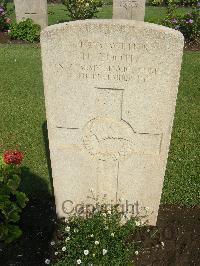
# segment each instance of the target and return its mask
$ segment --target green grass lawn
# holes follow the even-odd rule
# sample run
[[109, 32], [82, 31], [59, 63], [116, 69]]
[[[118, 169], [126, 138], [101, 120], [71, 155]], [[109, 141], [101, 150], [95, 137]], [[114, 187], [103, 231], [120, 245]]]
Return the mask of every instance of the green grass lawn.
[[[69, 20], [69, 16], [67, 14], [66, 7], [63, 5], [59, 5], [51, 4], [48, 6], [49, 18], [49, 25]], [[163, 7], [155, 7], [147, 6], [146, 8], [145, 21], [147, 21], [155, 23], [160, 23], [160, 22], [166, 15], [167, 8]], [[113, 6], [109, 5], [103, 7], [99, 9], [97, 16], [98, 19], [102, 18], [103, 19], [111, 19], [112, 17], [112, 7]], [[177, 11], [178, 14], [182, 14], [186, 13], [190, 10], [192, 9], [188, 8], [178, 8]]]
[[[0, 149], [9, 149], [16, 148], [22, 150], [25, 156], [24, 165], [30, 167], [31, 171], [49, 183], [49, 178], [45, 153], [42, 126], [45, 120], [45, 114], [41, 64], [40, 53], [40, 49], [33, 45], [0, 45], [0, 78], [1, 76], [0, 105], [1, 114], [0, 123]], [[40, 189], [30, 178], [26, 188], [28, 191]]]
[[[158, 7], [146, 6], [145, 19], [145, 21], [156, 23], [158, 24], [166, 15], [167, 9], [164, 7]], [[101, 8], [97, 16], [97, 18], [111, 19], [112, 17], [112, 6], [106, 6], [102, 8]], [[177, 11], [178, 14], [184, 14], [191, 10], [190, 8], [178, 8]], [[51, 8], [51, 7], [52, 6], [48, 7]], [[50, 22], [51, 24], [51, 19]]]
[[[69, 20], [68, 11], [67, 13], [66, 8], [64, 5], [60, 4], [49, 4], [48, 7], [48, 15], [49, 25], [52, 25], [58, 23], [64, 22]], [[146, 6], [145, 19], [145, 21], [147, 21], [159, 24], [162, 19], [166, 16], [166, 11], [168, 10], [164, 7], [160, 7]], [[110, 5], [106, 5], [99, 9], [97, 16], [98, 19], [102, 18], [103, 19], [111, 19], [112, 17], [112, 6]], [[178, 8], [177, 11], [178, 14], [184, 14], [190, 11], [192, 9], [190, 8]], [[14, 21], [15, 19], [14, 7], [13, 4], [9, 4], [10, 13], [12, 14], [10, 16]]]
[[167, 166], [162, 201], [168, 203], [197, 204], [200, 203], [200, 148], [200, 93], [200, 52], [185, 52], [184, 54], [179, 88], [174, 125], [168, 162]]
[[[1, 112], [0, 125], [0, 150], [17, 148], [23, 151], [25, 156], [24, 165], [30, 168], [31, 174], [27, 174], [23, 180], [23, 187], [25, 191], [31, 194], [38, 193], [43, 193], [47, 188], [51, 191], [50, 177], [47, 164], [47, 159], [45, 151], [45, 143], [43, 135], [45, 119], [45, 113], [41, 65], [40, 50], [37, 45], [4, 45], [0, 44], [0, 75], [1, 79], [0, 100], [0, 108]], [[200, 117], [199, 119], [200, 108], [199, 104], [200, 100], [199, 86], [200, 82], [200, 52], [185, 52], [184, 54], [178, 98], [173, 133], [162, 198], [162, 203], [172, 203], [193, 205], [200, 203], [200, 190], [199, 173], [200, 175], [199, 154], [200, 149], [198, 140], [200, 129]], [[62, 5], [50, 5], [49, 23], [52, 24], [58, 21], [68, 19]], [[160, 8], [147, 7], [146, 18], [151, 21], [159, 20], [167, 10]], [[99, 13], [99, 17], [107, 18], [111, 18], [111, 7], [107, 6]], [[186, 12], [186, 10], [181, 9], [180, 12]]]

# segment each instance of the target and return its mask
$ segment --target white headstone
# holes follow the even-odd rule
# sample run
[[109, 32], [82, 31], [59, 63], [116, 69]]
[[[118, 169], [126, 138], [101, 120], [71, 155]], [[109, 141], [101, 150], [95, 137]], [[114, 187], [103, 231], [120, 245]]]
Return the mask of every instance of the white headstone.
[[[159, 206], [169, 147], [175, 109], [183, 47], [183, 37], [180, 32], [164, 27], [147, 23], [128, 20], [87, 20], [61, 24], [48, 27], [42, 32], [41, 39], [44, 82], [49, 141], [57, 212], [59, 216], [65, 216], [72, 206], [88, 201], [89, 190], [94, 188], [94, 193], [102, 195], [107, 193], [107, 201], [122, 199], [130, 204], [134, 204], [137, 200], [140, 207], [149, 207], [152, 214], [149, 219], [151, 224], [155, 224]], [[67, 211], [63, 211], [63, 202], [68, 204]]]
[[31, 18], [35, 23], [40, 25], [42, 29], [48, 26], [48, 23], [47, 0], [14, 0], [16, 17], [17, 22], [19, 22], [28, 18]]
[[135, 20], [144, 21], [145, 11], [145, 0], [113, 0], [113, 19], [126, 19]]

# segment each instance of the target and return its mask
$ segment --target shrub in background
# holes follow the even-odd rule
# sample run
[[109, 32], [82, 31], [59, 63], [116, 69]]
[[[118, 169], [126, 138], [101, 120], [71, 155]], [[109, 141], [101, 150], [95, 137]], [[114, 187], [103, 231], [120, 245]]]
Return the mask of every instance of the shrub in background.
[[159, 5], [163, 4], [163, 0], [150, 0], [148, 1], [149, 5], [155, 6], [159, 6]]
[[179, 0], [149, 0], [149, 4], [153, 6], [160, 6], [161, 5], [166, 6], [176, 2], [179, 2]]
[[9, 1], [7, 0], [0, 0], [0, 6], [1, 6], [6, 10], [7, 9], [7, 5]]
[[184, 15], [176, 15], [176, 7], [173, 5], [168, 7], [168, 13], [167, 18], [164, 19], [162, 24], [164, 25], [180, 31], [184, 36], [186, 41], [189, 42], [195, 42], [199, 43], [200, 41], [200, 4], [197, 4], [197, 6], [193, 8], [194, 9], [190, 12]]
[[99, 8], [102, 4], [102, 1], [100, 0], [62, 0], [62, 2], [66, 7], [69, 13], [70, 18], [73, 20], [77, 20], [90, 19], [95, 16], [95, 15], [98, 11], [98, 6]]
[[21, 179], [20, 178], [21, 171], [20, 164], [22, 160], [22, 153], [18, 151], [14, 150], [12, 151], [8, 151], [4, 152], [3, 156], [0, 157], [0, 241], [7, 243], [9, 243], [18, 238], [22, 233], [17, 223], [20, 219], [20, 214], [22, 210], [26, 205], [28, 200], [26, 196], [23, 192], [18, 191]]
[[7, 17], [6, 12], [6, 6], [3, 2], [1, 3], [0, 1], [0, 32], [4, 32], [9, 30], [10, 26], [10, 19]]
[[199, 0], [150, 0], [148, 1], [149, 5], [155, 6], [164, 5], [169, 5], [174, 3], [175, 4], [179, 6], [192, 6], [197, 5], [197, 4]]
[[103, 6], [113, 5], [113, 0], [99, 0], [99, 5], [100, 7]]
[[32, 20], [28, 18], [28, 19], [25, 20], [18, 23], [12, 23], [10, 29], [9, 35], [11, 39], [17, 39], [26, 41], [31, 42], [39, 42], [40, 38], [40, 33], [41, 29], [40, 25], [34, 24]]
[[199, 0], [178, 0], [177, 3], [178, 4], [184, 6], [192, 6], [197, 5], [197, 4]]

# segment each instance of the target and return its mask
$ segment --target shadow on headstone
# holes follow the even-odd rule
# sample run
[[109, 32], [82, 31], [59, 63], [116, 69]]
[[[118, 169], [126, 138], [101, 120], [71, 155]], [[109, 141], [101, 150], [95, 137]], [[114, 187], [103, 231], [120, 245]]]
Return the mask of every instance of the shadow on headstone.
[[53, 183], [52, 174], [51, 163], [50, 156], [49, 143], [48, 136], [47, 121], [45, 121], [42, 126], [43, 137], [45, 148], [45, 152], [47, 163], [49, 176], [50, 178], [51, 188], [53, 192]]

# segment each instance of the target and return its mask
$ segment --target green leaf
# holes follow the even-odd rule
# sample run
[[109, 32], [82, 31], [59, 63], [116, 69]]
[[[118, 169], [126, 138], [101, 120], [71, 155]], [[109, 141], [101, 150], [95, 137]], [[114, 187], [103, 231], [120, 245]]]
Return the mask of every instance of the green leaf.
[[20, 181], [20, 177], [17, 175], [13, 175], [11, 180], [10, 178], [7, 183], [7, 186], [13, 191], [14, 191], [19, 187]]
[[4, 202], [9, 200], [9, 195], [1, 195], [0, 193], [0, 204], [4, 203]]
[[22, 192], [18, 192], [18, 191], [14, 194], [16, 195], [17, 203], [21, 208], [24, 208], [29, 200], [28, 199], [26, 196], [26, 194]]
[[6, 236], [8, 233], [8, 228], [2, 223], [0, 223], [0, 241], [4, 241]]
[[13, 225], [9, 225], [8, 228], [8, 233], [5, 239], [6, 244], [7, 243], [10, 243], [21, 236], [22, 232], [20, 228], [17, 226]]
[[8, 215], [8, 221], [10, 222], [14, 222], [14, 223], [18, 221], [19, 221], [20, 217], [19, 213], [20, 209], [13, 209]]

